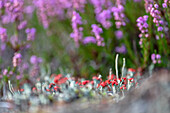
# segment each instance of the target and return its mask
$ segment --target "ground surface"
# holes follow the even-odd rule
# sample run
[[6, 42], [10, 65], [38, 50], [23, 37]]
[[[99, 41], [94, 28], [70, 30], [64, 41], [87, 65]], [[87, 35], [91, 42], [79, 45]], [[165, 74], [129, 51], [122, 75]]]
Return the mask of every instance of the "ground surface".
[[[153, 75], [143, 80], [140, 86], [136, 89], [129, 92], [123, 100], [118, 103], [113, 103], [112, 99], [94, 100], [90, 102], [81, 102], [77, 101], [70, 104], [61, 104], [63, 103], [51, 105], [50, 106], [38, 107], [31, 108], [30, 107], [29, 112], [34, 113], [55, 113], [53, 112], [62, 113], [170, 113], [170, 71], [163, 69], [158, 71], [154, 71]], [[18, 112], [18, 110], [12, 109], [4, 109], [0, 108], [0, 113], [3, 112]]]

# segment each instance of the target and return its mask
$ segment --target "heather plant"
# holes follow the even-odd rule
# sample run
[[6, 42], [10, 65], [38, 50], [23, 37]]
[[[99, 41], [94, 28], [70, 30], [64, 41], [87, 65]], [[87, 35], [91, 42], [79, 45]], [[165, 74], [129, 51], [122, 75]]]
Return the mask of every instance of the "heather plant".
[[[6, 94], [6, 85], [9, 79], [10, 80], [17, 85], [19, 88], [22, 80], [26, 80], [30, 77], [28, 75], [29, 71], [28, 70], [30, 69], [28, 60], [28, 58], [25, 57], [30, 57], [28, 53], [28, 52], [31, 47], [32, 42], [35, 40], [35, 36], [36, 30], [35, 28], [29, 28], [29, 18], [27, 18], [31, 15], [32, 11], [28, 11], [29, 5], [25, 5], [25, 1], [23, 0], [2, 0], [0, 3], [0, 39], [1, 39], [0, 43], [1, 45], [0, 50], [0, 54], [1, 64], [0, 69], [1, 73], [0, 72], [1, 85], [0, 83], [1, 90], [3, 85], [3, 96], [7, 95]], [[39, 67], [39, 63], [34, 66], [35, 67]], [[34, 81], [33, 79], [30, 81]], [[3, 97], [4, 99], [7, 97]], [[38, 76], [38, 74], [35, 75]]]
[[[17, 100], [28, 99], [33, 103], [34, 97], [36, 94], [40, 100], [40, 103], [47, 103], [54, 99], [61, 100], [70, 101], [84, 96], [89, 97], [97, 95], [100, 97], [107, 96], [116, 97], [118, 101], [120, 94], [124, 96], [124, 91], [127, 91], [133, 87], [137, 86], [138, 82], [142, 76], [140, 72], [149, 71], [148, 68], [161, 67], [170, 68], [170, 36], [169, 32], [170, 24], [170, 2], [167, 0], [29, 0], [1, 0], [0, 3], [0, 78], [0, 87], [3, 91], [3, 96], [9, 93], [7, 98], [12, 97]], [[106, 76], [111, 67], [116, 67], [115, 72], [110, 71], [109, 76]], [[125, 57], [126, 59], [126, 66], [131, 68], [129, 69], [125, 69]], [[57, 75], [52, 76], [51, 73], [57, 73]], [[115, 54], [119, 54], [121, 60], [118, 60], [118, 55]], [[114, 66], [114, 61], [116, 58], [116, 66]], [[92, 78], [92, 80], [87, 80]]]
[[[118, 53], [122, 55], [122, 57], [126, 57], [129, 65], [134, 68], [140, 68], [144, 69], [149, 66], [152, 62], [151, 55], [154, 53], [159, 54], [162, 56], [165, 56], [160, 59], [162, 62], [155, 65], [165, 67], [169, 66], [168, 60], [169, 58], [169, 40], [169, 10], [168, 1], [144, 0], [124, 0], [122, 1], [118, 0], [114, 1], [108, 0], [84, 0], [81, 2], [75, 0], [67, 1], [63, 1], [53, 0], [53, 4], [47, 3], [43, 0], [39, 0], [40, 3], [35, 2], [36, 10], [38, 17], [40, 23], [44, 23], [48, 22], [48, 27], [44, 24], [43, 25], [47, 32], [48, 37], [50, 37], [54, 46], [59, 46], [64, 53], [64, 56], [57, 59], [61, 59], [64, 63], [63, 59], [67, 59], [67, 60], [71, 65], [69, 66], [59, 62], [64, 67], [74, 70], [74, 74], [77, 76], [87, 76], [94, 73], [100, 73], [105, 74], [110, 66], [115, 65], [109, 60], [114, 60], [115, 53]], [[62, 9], [61, 6], [53, 8], [55, 4], [60, 4], [58, 3], [64, 4]], [[50, 53], [53, 57], [52, 60], [56, 58], [54, 54]], [[52, 12], [56, 14], [53, 15], [49, 14]], [[160, 46], [164, 43], [165, 47]], [[99, 31], [95, 31], [98, 27]], [[58, 50], [58, 54], [62, 53]], [[46, 22], [42, 21], [46, 19]], [[75, 46], [70, 46], [75, 44]], [[120, 64], [122, 63], [120, 60]]]
[[[116, 53], [122, 54], [122, 56], [127, 58], [127, 61], [131, 67], [135, 68], [142, 67], [144, 70], [151, 62], [152, 64], [151, 54], [157, 53], [165, 57], [162, 57], [162, 63], [159, 63], [159, 66], [168, 66], [164, 63], [168, 61], [169, 51], [165, 49], [169, 47], [169, 39], [168, 28], [169, 16], [168, 1], [159, 2], [152, 0], [144, 0], [146, 1], [139, 0], [135, 1], [131, 0], [122, 1], [118, 0], [114, 1], [108, 0], [86, 0], [80, 1], [74, 0], [68, 1], [52, 0], [48, 2], [44, 0], [41, 0], [28, 2], [21, 0], [18, 5], [17, 11], [8, 10], [7, 5], [2, 5], [7, 2], [11, 3], [5, 0], [1, 2], [1, 12], [2, 24], [6, 25], [10, 23], [16, 23], [17, 28], [16, 33], [25, 30], [27, 42], [33, 42], [33, 53], [45, 58], [45, 62], [49, 63], [54, 61], [60, 64], [64, 68], [69, 68], [71, 72], [73, 69], [76, 76], [88, 76], [88, 74], [99, 73], [105, 74], [107, 69], [114, 64], [109, 60], [113, 60]], [[7, 28], [1, 26], [1, 42], [3, 42], [1, 48], [5, 49], [6, 44], [8, 37], [12, 37], [9, 45], [15, 45], [14, 50], [17, 51], [21, 48], [31, 48], [30, 44], [26, 43], [22, 43], [22, 41], [18, 40], [16, 35], [8, 36], [7, 33]], [[39, 47], [41, 42], [46, 44], [48, 41], [48, 46], [45, 51], [39, 49]], [[38, 30], [38, 37], [42, 37], [42, 40], [47, 40], [44, 42], [40, 39], [34, 41], [36, 29]], [[28, 13], [33, 13], [33, 19], [28, 22]], [[36, 28], [27, 28], [27, 24], [31, 24]], [[132, 11], [133, 7], [141, 11]], [[166, 47], [164, 48], [160, 46], [164, 43]], [[50, 48], [56, 48], [54, 53]], [[54, 69], [60, 68], [56, 64]], [[15, 0], [12, 3], [19, 2]], [[36, 13], [32, 10], [35, 8]], [[46, 30], [46, 34], [42, 32]], [[63, 55], [59, 55], [62, 51]], [[27, 6], [23, 4], [30, 4]], [[50, 37], [47, 39], [43, 38]], [[43, 27], [40, 25], [42, 23]]]

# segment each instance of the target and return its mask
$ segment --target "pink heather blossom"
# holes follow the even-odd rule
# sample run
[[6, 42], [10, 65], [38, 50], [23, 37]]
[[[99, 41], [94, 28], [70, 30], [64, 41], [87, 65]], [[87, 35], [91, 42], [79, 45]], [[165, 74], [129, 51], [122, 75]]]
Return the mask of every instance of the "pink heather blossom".
[[148, 38], [149, 36], [148, 32], [148, 28], [149, 26], [147, 22], [148, 18], [148, 15], [144, 15], [143, 17], [140, 17], [136, 20], [138, 29], [142, 32], [139, 34], [140, 40], [139, 44], [142, 45], [142, 38]]
[[2, 17], [2, 23], [5, 24], [12, 23], [16, 21], [16, 20], [19, 21], [23, 20], [23, 10], [24, 0], [7, 0], [9, 1], [4, 1], [3, 5], [4, 4], [5, 11], [3, 16]]
[[80, 15], [78, 15], [80, 14], [75, 11], [73, 11], [72, 22], [72, 27], [73, 31], [70, 35], [71, 38], [73, 38], [77, 48], [78, 46], [79, 48], [79, 42], [82, 41], [83, 35], [82, 30], [83, 32], [83, 28], [79, 26], [82, 25], [82, 19]]
[[123, 43], [119, 48], [119, 46], [115, 48], [115, 51], [119, 53], [125, 54], [127, 51], [126, 47]]
[[32, 56], [31, 56], [30, 60], [31, 64], [38, 64], [42, 62], [42, 59], [41, 58], [34, 55]]
[[22, 60], [21, 57], [22, 59], [22, 55], [19, 53], [15, 53], [13, 59], [13, 66], [16, 67], [20, 65]]
[[4, 28], [0, 27], [0, 38], [3, 43], [6, 42], [8, 37], [7, 36], [7, 30]]
[[94, 11], [96, 16], [96, 20], [105, 28], [107, 29], [111, 27], [112, 26], [112, 22], [109, 20], [113, 17], [112, 16], [111, 12], [112, 14], [111, 7], [113, 7], [113, 2], [112, 4], [111, 0], [90, 0], [90, 2], [94, 7]]
[[20, 30], [25, 28], [27, 25], [27, 21], [23, 21], [19, 23], [21, 24], [18, 25], [18, 29]]
[[107, 29], [111, 27], [112, 25], [111, 21], [109, 20], [112, 18], [111, 11], [110, 9], [106, 9], [108, 10], [104, 10], [96, 16], [98, 22], [102, 24], [103, 27]]
[[24, 31], [27, 33], [27, 41], [34, 41], [35, 40], [35, 36], [36, 30], [35, 28], [28, 28]]
[[117, 39], [122, 39], [123, 35], [123, 32], [121, 30], [117, 30], [116, 32], [115, 30], [115, 35]]
[[104, 40], [103, 36], [102, 38], [100, 34], [104, 32], [103, 31], [102, 28], [99, 27], [95, 24], [94, 24], [90, 27], [92, 27], [92, 31], [94, 34], [96, 38], [97, 44], [99, 46], [105, 46]]
[[154, 4], [153, 6], [153, 4], [149, 4], [147, 9], [148, 9], [149, 14], [153, 17], [153, 21], [157, 27], [157, 31], [160, 32], [162, 32], [164, 30], [163, 25], [164, 27], [164, 23], [161, 16], [161, 11], [159, 11], [158, 6], [158, 4]]
[[154, 64], [159, 63], [160, 65], [161, 61], [161, 55], [159, 54], [154, 54], [154, 52], [151, 56], [151, 59]]
[[87, 36], [89, 37], [85, 37], [83, 41], [83, 44], [94, 43], [96, 43], [96, 39], [93, 37], [91, 36]]
[[126, 25], [125, 20], [124, 9], [123, 5], [119, 4], [115, 7], [111, 7], [113, 8], [111, 9], [113, 13], [114, 19], [116, 20], [115, 25], [116, 23], [116, 28], [118, 28], [118, 30], [121, 26], [125, 26]]
[[84, 8], [86, 3], [87, 3], [87, 0], [33, 0], [34, 5], [37, 10], [37, 14], [39, 18], [39, 19], [43, 25], [46, 30], [49, 26], [51, 22], [51, 19], [57, 19], [62, 20], [68, 18], [69, 18], [72, 16], [70, 15], [73, 11], [74, 8], [76, 11], [84, 12]]

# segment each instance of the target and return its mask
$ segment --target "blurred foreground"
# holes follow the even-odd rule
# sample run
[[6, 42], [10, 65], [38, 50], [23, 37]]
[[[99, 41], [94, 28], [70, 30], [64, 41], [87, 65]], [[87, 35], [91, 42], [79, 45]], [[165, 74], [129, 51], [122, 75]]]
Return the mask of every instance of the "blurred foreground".
[[[141, 85], [137, 89], [133, 90], [133, 89], [127, 94], [125, 94], [125, 99], [124, 99], [118, 103], [113, 102], [111, 99], [93, 100], [83, 100], [86, 102], [82, 102], [82, 100], [79, 100], [72, 103], [66, 103], [68, 104], [63, 103], [59, 103], [52, 105], [46, 106], [34, 107], [29, 109], [29, 112], [34, 113], [46, 113], [44, 112], [52, 113], [55, 111], [58, 113], [89, 113], [138, 113], [169, 113], [170, 111], [170, 83], [170, 71], [165, 69], [161, 69], [154, 72], [152, 76], [148, 77], [147, 73], [144, 80], [143, 78]], [[2, 108], [1, 106], [3, 105], [0, 105], [0, 110], [1, 113], [6, 112], [19, 112], [19, 110], [17, 109], [12, 109]]]

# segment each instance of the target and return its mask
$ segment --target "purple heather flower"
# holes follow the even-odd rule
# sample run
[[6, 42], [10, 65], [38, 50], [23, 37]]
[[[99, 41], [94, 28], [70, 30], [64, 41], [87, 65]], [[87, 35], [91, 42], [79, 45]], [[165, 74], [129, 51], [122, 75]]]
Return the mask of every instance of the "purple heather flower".
[[154, 61], [156, 57], [155, 53], [154, 55], [153, 53], [151, 56], [152, 61]]
[[161, 55], [157, 54], [156, 57], [158, 59], [162, 58], [161, 57]]
[[72, 23], [73, 22], [75, 22], [75, 24], [80, 24], [81, 26], [82, 22], [82, 19], [80, 15], [78, 15], [80, 14], [75, 11], [73, 11]]
[[135, 2], [141, 2], [141, 0], [132, 0]]
[[16, 78], [18, 80], [22, 79], [23, 76], [21, 75], [17, 75]]
[[4, 28], [0, 27], [0, 38], [3, 43], [7, 41], [7, 30]]
[[143, 26], [144, 28], [148, 28], [148, 24], [146, 23], [144, 23]]
[[32, 14], [35, 8], [36, 7], [29, 5], [31, 6], [27, 6], [24, 8], [24, 12], [28, 14]]
[[143, 42], [142, 38], [141, 38], [139, 42], [139, 44], [141, 47]]
[[137, 35], [141, 38], [143, 35], [144, 34], [141, 34]]
[[[116, 27], [117, 28], [119, 29], [121, 26], [125, 26], [126, 25], [125, 20], [124, 8], [123, 5], [122, 5], [119, 3], [117, 3], [117, 7], [113, 6], [115, 7], [112, 7], [111, 11], [113, 12], [113, 15], [116, 22], [115, 21]], [[120, 2], [120, 1], [119, 0], [119, 2]]]
[[[72, 4], [74, 8], [82, 12], [84, 12], [85, 3], [86, 5], [87, 1], [85, 0], [73, 0], [73, 4]], [[72, 0], [70, 0], [70, 1], [71, 1]], [[66, 2], [66, 4], [67, 4], [67, 3]]]
[[111, 12], [109, 8], [108, 10], [104, 10], [96, 16], [99, 23], [100, 22], [101, 23], [103, 27], [107, 29], [111, 27], [112, 25], [111, 21], [110, 20], [112, 16], [111, 17]]
[[83, 33], [82, 34], [83, 28], [78, 26], [82, 24], [82, 19], [80, 15], [78, 15], [80, 14], [75, 11], [73, 11], [72, 22], [72, 27], [73, 31], [70, 35], [70, 37], [74, 39], [76, 46], [77, 48], [79, 45], [79, 41], [82, 41]]
[[31, 55], [30, 61], [32, 65], [33, 63], [33, 67], [31, 71], [30, 72], [30, 76], [34, 76], [38, 75], [40, 68], [39, 64], [42, 63], [42, 58], [38, 57], [34, 55], [32, 57]]
[[31, 48], [31, 44], [29, 43], [28, 42], [25, 46], [26, 50], [27, 49]]
[[160, 36], [161, 36], [162, 39], [164, 36], [164, 34], [162, 32]]
[[154, 4], [154, 7], [157, 8], [159, 7], [158, 4]]
[[167, 8], [167, 4], [165, 3], [163, 3], [162, 6], [163, 8]]
[[13, 71], [10, 71], [9, 74], [12, 75], [13, 73]]
[[2, 9], [4, 5], [3, 1], [0, 1], [0, 9]]
[[83, 41], [84, 44], [92, 43], [96, 43], [96, 39], [94, 37], [90, 36], [86, 37], [85, 38]]
[[123, 32], [121, 30], [117, 30], [116, 32], [115, 30], [115, 35], [117, 39], [122, 39], [123, 35]]
[[5, 10], [4, 11], [4, 15], [2, 17], [2, 23], [5, 24], [12, 23], [16, 21], [16, 20], [19, 21], [23, 20], [23, 10], [24, 0], [8, 0], [4, 2], [4, 6]]
[[1, 45], [1, 51], [4, 51], [6, 49], [6, 45], [7, 44], [3, 43]]
[[115, 50], [116, 52], [124, 54], [127, 52], [126, 46], [123, 44], [119, 47], [116, 47]]
[[14, 35], [12, 35], [10, 39], [10, 42], [14, 48], [15, 47], [19, 44], [17, 43], [20, 43], [20, 39], [19, 41], [18, 36]]
[[25, 61], [22, 65], [22, 69], [25, 70], [29, 68], [29, 64], [26, 62]]
[[152, 54], [151, 57], [151, 59], [154, 64], [159, 63], [160, 65], [161, 61], [160, 58], [161, 60], [161, 55], [157, 54]]
[[2, 22], [3, 24], [7, 24], [10, 23], [10, 19], [7, 15], [3, 15], [2, 18]]
[[34, 5], [37, 10], [37, 12], [39, 19], [42, 23], [44, 27], [44, 28], [48, 28], [51, 21], [51, 18], [56, 18], [61, 20], [66, 18], [70, 18], [72, 16], [72, 12], [74, 8], [76, 11], [83, 12], [84, 10], [85, 5], [87, 2], [87, 0], [47, 0], [49, 1], [45, 0], [33, 0]]
[[148, 15], [144, 15], [143, 17], [144, 21], [147, 21], [148, 19]]
[[158, 31], [162, 31], [163, 30], [163, 26], [162, 28], [161, 26], [157, 28]]
[[102, 12], [102, 11], [105, 7], [107, 9], [111, 8], [113, 4], [112, 3], [110, 0], [90, 0], [90, 2], [94, 7], [95, 10], [94, 11], [96, 15], [97, 15]]
[[[149, 15], [145, 15], [142, 17], [140, 17], [136, 20], [138, 29], [142, 32], [139, 34], [139, 38], [141, 38], [139, 42], [139, 44], [142, 45], [142, 41], [143, 43], [142, 38], [142, 37], [146, 37], [145, 38], [149, 37], [148, 31], [148, 27], [149, 27], [147, 22], [148, 16]], [[143, 46], [141, 46], [141, 47], [142, 47]]]
[[163, 22], [165, 21], [161, 20], [158, 22], [162, 25], [165, 23]]
[[151, 7], [154, 6], [150, 3], [153, 3], [153, 0], [144, 0], [145, 2], [145, 9], [147, 13], [148, 13], [150, 9], [150, 5]]
[[37, 63], [37, 56], [33, 55], [32, 57], [31, 55], [30, 62], [33, 64]]
[[[153, 18], [153, 21], [157, 27], [157, 31], [159, 32], [163, 31], [163, 27], [164, 21], [163, 23], [162, 19], [161, 15], [162, 17], [161, 12], [161, 11], [158, 10], [158, 4], [155, 4], [154, 7], [151, 3], [149, 6], [148, 4], [148, 11]], [[165, 0], [164, 2], [166, 2]]]
[[158, 60], [159, 65], [161, 62], [161, 60]]
[[13, 59], [13, 66], [16, 67], [20, 65], [22, 60], [21, 57], [22, 59], [22, 55], [19, 53], [15, 53]]
[[36, 30], [35, 28], [28, 28], [24, 31], [27, 33], [27, 40], [30, 41], [34, 41], [35, 40], [35, 36]]
[[92, 24], [91, 26], [92, 28], [92, 32], [97, 35], [98, 34], [104, 33], [103, 32], [102, 28], [98, 27], [96, 24]]
[[155, 65], [157, 61], [155, 60], [153, 60], [153, 62]]
[[159, 36], [157, 34], [156, 36], [156, 40], [159, 40]]
[[32, 56], [31, 56], [30, 60], [31, 64], [38, 64], [42, 62], [42, 59], [41, 58], [34, 55]]
[[26, 27], [27, 25], [27, 21], [22, 21], [18, 26], [19, 31], [20, 30]]
[[149, 36], [149, 34], [145, 34], [145, 37], [148, 38]]
[[146, 31], [141, 29], [141, 33], [146, 33], [144, 32]]
[[7, 75], [8, 71], [9, 70], [5, 69], [3, 71], [3, 75]]
[[100, 36], [101, 32], [102, 34], [103, 32], [102, 28], [99, 27], [95, 24], [94, 24], [90, 27], [92, 27], [92, 31], [94, 34], [96, 38], [97, 44], [99, 46], [105, 46], [104, 40], [103, 37]]

